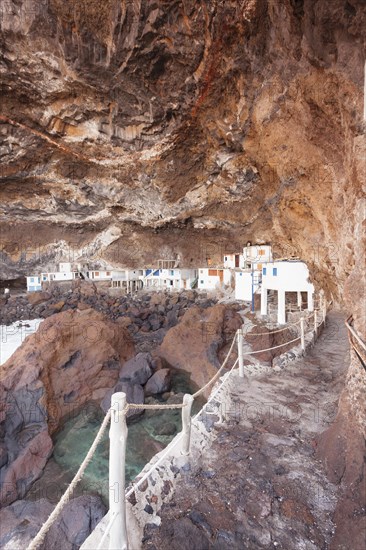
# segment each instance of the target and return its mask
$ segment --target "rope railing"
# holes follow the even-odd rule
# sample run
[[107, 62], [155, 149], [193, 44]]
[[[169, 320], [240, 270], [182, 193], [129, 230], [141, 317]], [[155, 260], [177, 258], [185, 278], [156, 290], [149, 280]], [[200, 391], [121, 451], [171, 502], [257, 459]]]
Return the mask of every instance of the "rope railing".
[[[348, 330], [348, 336], [349, 342], [351, 346], [356, 354], [364, 369], [366, 370], [366, 345], [360, 337], [352, 326], [353, 320], [353, 315], [351, 315], [345, 320], [345, 324]], [[358, 345], [358, 347], [353, 340], [354, 337]]]
[[[184, 394], [183, 403], [169, 404], [152, 404], [126, 403], [126, 397], [124, 393], [117, 393], [112, 395], [111, 405], [87, 454], [70, 484], [53, 511], [26, 550], [36, 550], [42, 543], [48, 531], [60, 514], [76, 486], [82, 478], [86, 468], [95, 454], [96, 449], [102, 438], [109, 422], [111, 421], [110, 436], [110, 477], [112, 472], [111, 461], [118, 468], [114, 470], [120, 473], [120, 467], [125, 462], [125, 448], [127, 437], [127, 427], [126, 420], [127, 412], [132, 409], [160, 410], [177, 409], [182, 409], [182, 430], [167, 447], [158, 459], [144, 475], [125, 493], [124, 486], [124, 472], [122, 482], [118, 479], [110, 479], [110, 486], [119, 485], [120, 502], [114, 504], [114, 510], [110, 509], [111, 516], [97, 549], [102, 548], [109, 533], [111, 533], [111, 545], [115, 549], [115, 541], [118, 540], [118, 546], [121, 550], [128, 549], [126, 523], [125, 501], [140, 486], [172, 451], [177, 445], [181, 443], [181, 454], [188, 455], [190, 450], [191, 410], [194, 399], [201, 395], [219, 378], [227, 364], [232, 353], [236, 342], [238, 346], [238, 357], [219, 385], [199, 412], [194, 418], [199, 416], [215, 398], [215, 397], [239, 362], [239, 376], [244, 377], [243, 355], [252, 355], [277, 349], [301, 340], [303, 346], [304, 334], [304, 322], [314, 316], [314, 331], [316, 335], [317, 328], [326, 320], [324, 315], [318, 326], [317, 315], [316, 309], [313, 314], [279, 330], [263, 334], [269, 334], [285, 330], [300, 323], [302, 330], [302, 335], [287, 342], [261, 350], [243, 352], [243, 332], [241, 328], [237, 330], [224, 360], [215, 375], [201, 388], [193, 394]], [[117, 438], [113, 444], [112, 432]], [[116, 524], [116, 519], [120, 515], [120, 522]]]
[[69, 502], [72, 493], [76, 486], [82, 478], [85, 470], [93, 457], [97, 447], [103, 436], [111, 417], [111, 409], [109, 409], [93, 442], [87, 454], [70, 484], [58, 503], [36, 536], [26, 549], [29, 550], [36, 550], [42, 543], [48, 531], [60, 514], [65, 505]]
[[231, 354], [236, 340], [237, 333], [236, 333], [233, 339], [232, 343], [228, 352], [221, 366], [217, 372], [211, 379], [210, 381], [197, 391], [193, 394], [193, 398], [195, 398], [204, 393], [208, 387], [210, 387], [213, 382], [217, 380], [221, 373], [223, 369], [224, 369]]

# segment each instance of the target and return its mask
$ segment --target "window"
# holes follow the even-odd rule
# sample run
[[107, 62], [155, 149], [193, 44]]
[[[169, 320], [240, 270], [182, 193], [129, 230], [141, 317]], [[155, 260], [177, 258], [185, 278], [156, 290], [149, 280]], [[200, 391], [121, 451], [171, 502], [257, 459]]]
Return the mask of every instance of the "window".
[[200, 284], [202, 284], [203, 286], [204, 282], [203, 280], [202, 280], [200, 280]]
[[273, 276], [277, 276], [277, 268], [273, 268]]
[[43, 277], [43, 281], [47, 281], [47, 277], [45, 274]]
[[224, 258], [224, 261], [227, 261], [228, 259], [226, 255]]
[[202, 268], [200, 271], [200, 272], [202, 275], [204, 271], [203, 270]]
[[30, 280], [31, 283], [34, 283], [34, 277], [31, 277]]
[[106, 276], [110, 276], [111, 274], [110, 270], [109, 272], [108, 270], [106, 273]]
[[174, 270], [170, 270], [170, 275], [173, 276], [174, 276]]
[[261, 249], [259, 251], [259, 255], [261, 256], [265, 255], [265, 250]]
[[99, 273], [97, 270], [95, 273], [95, 277], [99, 277]]
[[266, 275], [267, 271], [267, 268], [265, 267], [264, 266], [262, 271], [263, 275]]

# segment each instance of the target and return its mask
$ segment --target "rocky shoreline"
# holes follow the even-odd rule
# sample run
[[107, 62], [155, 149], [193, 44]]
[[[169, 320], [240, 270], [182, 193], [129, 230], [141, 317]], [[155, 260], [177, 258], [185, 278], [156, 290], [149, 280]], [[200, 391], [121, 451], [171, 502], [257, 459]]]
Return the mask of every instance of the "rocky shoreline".
[[[51, 287], [47, 291], [27, 296], [10, 297], [3, 305], [1, 322], [7, 324], [17, 319], [45, 318], [37, 332], [29, 336], [1, 368], [0, 385], [2, 407], [0, 413], [0, 428], [2, 437], [0, 474], [2, 483], [0, 520], [3, 526], [0, 546], [6, 548], [24, 546], [26, 542], [19, 543], [19, 537], [33, 537], [40, 517], [45, 520], [52, 503], [46, 498], [28, 504], [27, 495], [36, 481], [41, 477], [53, 451], [53, 434], [61, 428], [70, 411], [80, 411], [91, 403], [98, 403], [104, 411], [108, 408], [111, 394], [115, 391], [125, 391], [129, 402], [153, 402], [163, 394], [168, 402], [179, 397], [170, 394], [171, 368], [187, 370], [196, 384], [200, 385], [204, 380], [200, 378], [203, 365], [205, 376], [211, 377], [219, 362], [218, 355], [241, 322], [237, 305], [214, 305], [214, 301], [193, 291], [144, 293], [137, 296], [110, 296], [107, 290], [96, 288], [93, 284], [79, 283], [69, 288]], [[84, 521], [91, 529], [104, 504], [92, 495], [83, 494], [84, 500], [77, 497], [69, 503], [78, 518], [79, 531], [84, 533]], [[70, 533], [58, 532], [49, 535], [53, 541], [64, 535], [69, 549], [79, 547], [79, 538]], [[186, 354], [188, 344], [181, 343], [188, 338], [198, 360], [185, 365], [182, 356]], [[24, 508], [29, 526], [24, 531], [19, 510]], [[136, 419], [142, 411], [132, 410], [129, 421]]]

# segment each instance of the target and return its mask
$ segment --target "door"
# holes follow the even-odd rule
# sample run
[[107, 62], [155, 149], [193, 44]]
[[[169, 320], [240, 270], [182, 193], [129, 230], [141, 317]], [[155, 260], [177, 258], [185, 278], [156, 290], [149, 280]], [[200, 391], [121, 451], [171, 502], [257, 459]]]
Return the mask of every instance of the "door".
[[235, 268], [239, 268], [239, 261], [240, 257], [239, 255], [235, 255]]

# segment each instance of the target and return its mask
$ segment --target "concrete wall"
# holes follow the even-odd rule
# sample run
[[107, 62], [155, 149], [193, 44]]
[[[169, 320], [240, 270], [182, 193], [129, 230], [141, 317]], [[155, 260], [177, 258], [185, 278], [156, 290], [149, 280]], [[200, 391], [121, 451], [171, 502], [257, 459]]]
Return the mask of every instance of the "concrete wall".
[[[304, 262], [296, 262], [285, 261], [281, 262], [274, 262], [266, 264], [263, 268], [262, 277], [263, 285], [266, 289], [277, 290], [283, 290], [288, 292], [293, 291], [314, 291], [314, 288], [312, 284], [308, 282], [309, 270]], [[277, 271], [277, 275], [273, 275], [275, 268]]]

